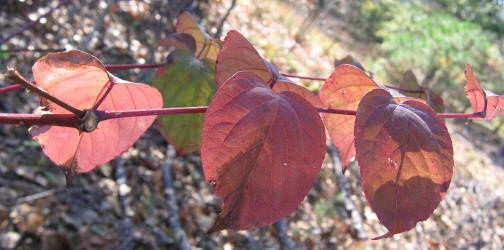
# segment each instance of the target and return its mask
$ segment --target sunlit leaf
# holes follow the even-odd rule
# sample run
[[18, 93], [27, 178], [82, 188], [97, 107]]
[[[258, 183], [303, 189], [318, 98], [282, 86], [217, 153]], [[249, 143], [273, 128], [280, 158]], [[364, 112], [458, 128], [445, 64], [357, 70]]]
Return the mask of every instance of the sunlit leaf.
[[209, 38], [208, 34], [204, 30], [204, 29], [199, 26], [193, 18], [188, 12], [183, 12], [177, 17], [176, 32], [179, 33], [183, 33], [190, 34], [194, 38], [196, 46], [195, 52], [196, 54], [201, 52], [205, 44]]
[[[187, 51], [177, 50], [170, 54], [168, 61], [165, 65], [157, 70], [154, 76], [153, 85], [162, 93], [164, 101], [164, 107], [205, 106], [209, 104], [212, 97], [215, 92], [215, 83], [214, 64], [207, 60], [200, 61]], [[167, 115], [158, 117], [160, 131], [163, 136], [169, 143], [174, 145], [178, 152], [182, 154], [198, 151], [200, 147], [201, 135], [201, 129], [203, 121], [203, 114], [178, 114], [176, 115]]]
[[251, 71], [258, 75], [265, 83], [269, 83], [273, 80], [274, 81], [281, 78], [280, 74], [276, 68], [270, 63], [264, 60], [250, 43], [250, 42], [241, 35], [238, 31], [233, 30], [228, 32], [225, 38], [220, 52], [217, 59], [216, 70], [216, 82], [217, 88], [229, 78], [238, 72], [246, 70]]
[[376, 238], [389, 237], [393, 235], [413, 228], [417, 222], [426, 220], [433, 212], [443, 198], [450, 184], [454, 164], [452, 143], [446, 127], [443, 122], [429, 106], [417, 101], [405, 101], [397, 104], [388, 92], [377, 88], [365, 95], [358, 106], [355, 124], [355, 137], [356, 157], [359, 164], [363, 188], [366, 198], [380, 221], [390, 231], [384, 235]]
[[[79, 109], [91, 109], [96, 106], [98, 110], [113, 110], [117, 111], [137, 109], [158, 108], [162, 107], [162, 97], [156, 89], [144, 84], [128, 83], [110, 75], [105, 69], [101, 62], [91, 55], [78, 51], [70, 51], [61, 53], [52, 53], [38, 60], [33, 67], [33, 73], [36, 84], [50, 94]], [[102, 164], [108, 162], [127, 149], [147, 130], [154, 120], [155, 116], [137, 117], [113, 119], [100, 122], [95, 130], [89, 133], [83, 132], [73, 128], [54, 126], [47, 126], [33, 127], [30, 132], [34, 139], [41, 144], [43, 152], [55, 163], [63, 169], [69, 180], [77, 173], [87, 172]], [[70, 112], [49, 101], [49, 110], [56, 115]]]
[[504, 98], [490, 91], [483, 89], [474, 75], [471, 68], [469, 64], [466, 64], [465, 72], [466, 80], [465, 93], [471, 104], [473, 112], [483, 112], [484, 116], [483, 118], [474, 118], [477, 120], [488, 120], [498, 116], [504, 115]]
[[[352, 110], [356, 109], [362, 97], [369, 91], [379, 86], [366, 74], [355, 66], [344, 64], [335, 68], [331, 75], [324, 83], [321, 88], [320, 97], [324, 107], [340, 109]], [[342, 162], [343, 170], [345, 170], [350, 160], [355, 156], [354, 139], [354, 128], [355, 116], [347, 115], [329, 114], [323, 113], [322, 116], [326, 129], [331, 140], [339, 150]]]
[[217, 91], [205, 115], [202, 134], [201, 156], [206, 182], [214, 184], [213, 191], [224, 203], [223, 208], [210, 232], [226, 229], [252, 229], [270, 224], [294, 211], [310, 189], [318, 174], [325, 154], [325, 141], [324, 128], [319, 115], [310, 103], [299, 95], [288, 91], [274, 93], [261, 77], [250, 71], [244, 71], [236, 74], [222, 85]]

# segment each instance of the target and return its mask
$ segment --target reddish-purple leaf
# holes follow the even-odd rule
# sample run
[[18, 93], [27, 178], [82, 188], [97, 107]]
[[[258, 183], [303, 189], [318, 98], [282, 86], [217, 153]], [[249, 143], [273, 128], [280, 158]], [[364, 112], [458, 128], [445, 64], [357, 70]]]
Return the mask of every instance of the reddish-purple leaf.
[[229, 78], [237, 72], [246, 70], [251, 71], [258, 75], [266, 84], [281, 78], [277, 69], [270, 63], [264, 60], [250, 43], [250, 42], [241, 35], [238, 31], [233, 30], [228, 32], [225, 38], [220, 52], [217, 58], [216, 69], [216, 86], [218, 88]]
[[363, 97], [358, 107], [355, 124], [355, 137], [356, 157], [360, 167], [362, 186], [368, 201], [381, 222], [390, 231], [384, 235], [376, 238], [384, 238], [413, 228], [417, 222], [426, 220], [433, 212], [443, 198], [449, 186], [454, 165], [451, 139], [443, 122], [428, 105], [415, 101], [405, 101], [397, 104], [393, 98], [387, 91], [380, 89], [371, 91]]
[[473, 118], [479, 120], [489, 120], [495, 117], [499, 116], [504, 115], [504, 97], [498, 95], [490, 91], [483, 89], [474, 75], [471, 68], [469, 64], [466, 64], [465, 74], [466, 78], [466, 86], [464, 87], [466, 95], [470, 102], [472, 107], [473, 112], [483, 112], [484, 117], [480, 118]]
[[[130, 83], [118, 83], [123, 81], [109, 74], [99, 60], [86, 53], [78, 51], [70, 51], [61, 53], [52, 53], [38, 60], [33, 67], [34, 79], [37, 85], [45, 90], [50, 94], [79, 109], [90, 109], [99, 104], [97, 109], [115, 111], [138, 109], [157, 108], [162, 107], [162, 99], [160, 94], [156, 89], [144, 84]], [[148, 128], [154, 120], [156, 116], [137, 117], [113, 119], [100, 122], [95, 130], [89, 133], [83, 132], [73, 128], [54, 126], [31, 127], [30, 133], [41, 145], [43, 151], [52, 161], [63, 169], [70, 180], [77, 173], [87, 172], [99, 165], [106, 163], [130, 147]], [[49, 110], [57, 115], [70, 112], [49, 101]], [[97, 103], [102, 99], [101, 103]]]
[[205, 115], [202, 132], [201, 155], [205, 179], [209, 183], [214, 183], [214, 193], [225, 202], [223, 208], [210, 232], [226, 229], [251, 229], [270, 224], [294, 211], [310, 189], [318, 174], [325, 154], [325, 137], [323, 124], [318, 113], [309, 102], [297, 94], [287, 91], [274, 93], [264, 80], [251, 71], [244, 71], [236, 74], [222, 85], [217, 91]]
[[[356, 67], [351, 65], [344, 64], [337, 67], [330, 76], [324, 83], [321, 88], [320, 95], [324, 107], [331, 108], [352, 110], [356, 109], [361, 98], [369, 91], [379, 87], [368, 75]], [[339, 150], [341, 158], [343, 170], [345, 170], [350, 160], [355, 156], [354, 139], [354, 126], [355, 116], [345, 115], [329, 114], [323, 113], [322, 116], [326, 129], [331, 140]]]
[[272, 89], [275, 93], [278, 93], [282, 91], [286, 91], [295, 93], [301, 96], [309, 102], [315, 107], [323, 107], [323, 105], [319, 97], [312, 92], [302, 86], [298, 85], [294, 83], [282, 81], [277, 81], [274, 85]]

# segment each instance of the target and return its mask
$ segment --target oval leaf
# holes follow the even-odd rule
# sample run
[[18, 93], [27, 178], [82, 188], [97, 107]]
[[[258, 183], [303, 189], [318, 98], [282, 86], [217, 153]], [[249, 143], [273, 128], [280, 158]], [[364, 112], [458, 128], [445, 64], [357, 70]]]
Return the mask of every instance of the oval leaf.
[[[379, 86], [365, 73], [356, 67], [351, 65], [343, 64], [334, 69], [331, 75], [324, 83], [321, 88], [320, 97], [324, 107], [340, 109], [355, 110], [362, 97], [369, 91]], [[354, 139], [354, 128], [355, 116], [331, 114], [323, 113], [322, 116], [326, 129], [331, 140], [338, 149], [340, 153], [342, 163], [343, 171], [345, 170], [350, 160], [355, 156]]]
[[363, 189], [367, 199], [380, 221], [390, 232], [375, 239], [387, 237], [413, 228], [417, 222], [426, 220], [433, 212], [443, 198], [449, 186], [454, 165], [451, 139], [443, 122], [428, 105], [415, 101], [405, 101], [397, 104], [388, 92], [380, 89], [371, 91], [363, 97], [358, 107], [355, 124], [355, 135], [356, 157], [359, 164]]
[[[109, 75], [99, 60], [86, 53], [78, 51], [70, 51], [59, 53], [52, 53], [38, 60], [32, 67], [35, 83], [52, 95], [79, 109], [90, 109], [97, 105], [99, 110], [108, 110], [113, 111], [154, 108], [159, 108], [163, 105], [161, 96], [155, 88], [142, 84], [131, 83], [117, 84], [118, 79]], [[156, 116], [136, 117], [106, 120], [99, 123], [97, 129], [89, 133], [81, 132], [73, 128], [54, 126], [47, 126], [33, 127], [30, 131], [31, 135], [41, 144], [43, 152], [56, 164], [63, 169], [69, 181], [77, 173], [87, 172], [102, 164], [108, 162], [127, 149], [147, 130], [154, 120]], [[60, 114], [69, 112], [49, 101], [49, 109], [51, 113]]]
[[205, 179], [209, 183], [214, 183], [214, 194], [224, 201], [223, 211], [219, 215], [216, 222], [209, 232], [225, 229], [252, 229], [270, 224], [294, 211], [310, 189], [318, 174], [325, 154], [325, 138], [323, 125], [318, 113], [305, 99], [294, 93], [286, 91], [276, 94], [265, 84], [263, 79], [250, 71], [236, 73], [218, 90], [205, 114], [202, 135], [201, 155]]
[[[168, 58], [168, 63], [157, 69], [154, 76], [153, 85], [162, 93], [164, 101], [164, 107], [205, 106], [209, 104], [211, 99], [215, 92], [214, 77], [214, 65], [206, 60], [200, 61], [187, 51], [177, 50], [170, 54]], [[159, 129], [164, 138], [171, 144], [173, 144], [180, 154], [184, 154], [198, 151], [200, 147], [201, 135], [201, 131], [203, 120], [203, 114], [179, 114], [175, 115], [158, 116], [159, 125]]]
[[246, 39], [237, 31], [233, 30], [228, 32], [225, 38], [220, 52], [217, 58], [216, 69], [216, 86], [218, 88], [229, 78], [237, 72], [247, 70], [251, 71], [258, 75], [265, 83], [269, 82], [272, 78], [278, 79], [279, 75], [278, 70], [271, 64], [265, 61], [247, 39]]
[[196, 45], [195, 52], [195, 56], [201, 52], [205, 46], [205, 44], [209, 38], [208, 34], [203, 30], [188, 12], [183, 12], [177, 17], [176, 32], [179, 33], [183, 33], [190, 34], [194, 39]]

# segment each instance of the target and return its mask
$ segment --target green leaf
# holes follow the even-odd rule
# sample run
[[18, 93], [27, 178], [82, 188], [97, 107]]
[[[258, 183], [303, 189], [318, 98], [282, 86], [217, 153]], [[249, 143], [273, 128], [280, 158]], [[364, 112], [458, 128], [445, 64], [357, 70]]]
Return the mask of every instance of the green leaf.
[[[164, 107], [204, 106], [208, 105], [215, 92], [215, 63], [210, 60], [206, 60], [200, 61], [189, 52], [181, 50], [176, 50], [169, 55], [167, 62], [164, 66], [159, 68], [154, 75], [153, 84], [162, 94], [164, 102]], [[180, 154], [184, 154], [198, 151], [200, 147], [201, 131], [203, 120], [203, 114], [178, 114], [158, 116], [159, 130], [165, 139], [176, 148]]]

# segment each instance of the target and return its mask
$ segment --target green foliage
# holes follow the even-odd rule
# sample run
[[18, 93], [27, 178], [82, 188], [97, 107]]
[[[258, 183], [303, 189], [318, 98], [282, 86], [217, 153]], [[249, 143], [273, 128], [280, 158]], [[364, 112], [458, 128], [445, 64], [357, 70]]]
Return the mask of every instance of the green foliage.
[[[398, 82], [406, 70], [413, 69], [420, 72], [420, 78], [423, 83], [436, 89], [443, 89], [448, 88], [459, 89], [459, 91], [444, 96], [447, 101], [447, 108], [463, 105], [465, 107], [469, 106], [467, 102], [460, 102], [464, 94], [458, 87], [462, 84], [463, 79], [460, 74], [465, 63], [470, 63], [477, 72], [484, 72], [488, 78], [480, 78], [482, 83], [490, 89], [498, 92], [498, 82], [504, 81], [504, 72], [497, 65], [503, 65], [502, 54], [495, 42], [495, 34], [484, 30], [479, 23], [468, 21], [462, 21], [453, 15], [446, 13], [429, 13], [425, 5], [413, 3], [401, 3], [393, 6], [391, 12], [395, 14], [392, 20], [388, 22], [376, 33], [383, 38], [383, 43], [378, 46], [386, 56], [372, 63], [371, 69], [381, 76], [385, 71], [390, 82]], [[489, 79], [497, 79], [497, 82], [490, 82]]]

